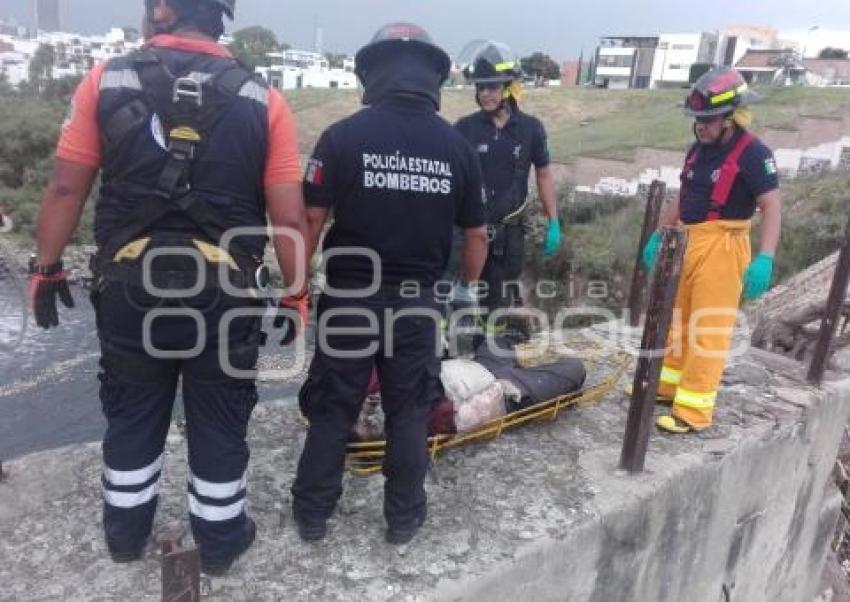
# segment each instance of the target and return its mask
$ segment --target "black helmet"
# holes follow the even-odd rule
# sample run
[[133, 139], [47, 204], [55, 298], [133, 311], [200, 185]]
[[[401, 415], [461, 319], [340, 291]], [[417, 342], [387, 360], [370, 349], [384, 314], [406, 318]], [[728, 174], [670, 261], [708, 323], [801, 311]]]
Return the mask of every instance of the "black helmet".
[[404, 48], [414, 48], [433, 58], [435, 66], [443, 81], [448, 78], [451, 68], [451, 60], [447, 54], [433, 42], [428, 33], [418, 25], [404, 22], [396, 22], [384, 26], [377, 31], [370, 43], [359, 50], [355, 57], [356, 73], [362, 82], [365, 74], [373, 68], [376, 62], [381, 60], [382, 54], [386, 52], [394, 53]]
[[733, 68], [724, 66], [712, 69], [700, 77], [693, 86], [685, 103], [684, 110], [685, 114], [692, 117], [708, 117], [732, 113], [736, 108], [746, 106], [761, 101], [761, 96], [750, 90], [748, 85], [739, 72]]
[[521, 79], [523, 75], [520, 60], [507, 45], [495, 41], [477, 40], [467, 45], [465, 49], [461, 52], [460, 59], [465, 78], [472, 83], [507, 83]]
[[[220, 7], [227, 16], [232, 20], [234, 17], [236, 0], [197, 0], [200, 2], [204, 2], [211, 3]], [[155, 0], [145, 0], [146, 8], [150, 14], [152, 14], [152, 10]]]
[[225, 14], [232, 20], [234, 17], [236, 0], [206, 0], [218, 5], [222, 8]]

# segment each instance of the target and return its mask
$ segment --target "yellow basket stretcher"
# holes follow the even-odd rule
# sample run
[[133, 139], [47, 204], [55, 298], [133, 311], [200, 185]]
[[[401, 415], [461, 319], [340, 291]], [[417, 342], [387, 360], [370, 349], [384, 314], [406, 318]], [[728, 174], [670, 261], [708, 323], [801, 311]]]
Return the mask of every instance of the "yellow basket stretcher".
[[[609, 356], [601, 355], [597, 346], [593, 354], [587, 360], [589, 374], [591, 365], [599, 372], [601, 367], [608, 374], [597, 380], [596, 384], [586, 386], [581, 390], [527, 407], [486, 423], [473, 431], [465, 433], [436, 435], [428, 438], [428, 446], [431, 462], [435, 461], [439, 453], [445, 450], [471, 443], [496, 439], [504, 432], [531, 422], [547, 420], [553, 421], [557, 419], [562, 410], [575, 406], [585, 405], [599, 401], [613, 390], [631, 364], [631, 359], [625, 352], [615, 351]], [[381, 471], [386, 445], [385, 441], [354, 442], [348, 444], [347, 463], [349, 472], [356, 476], [370, 476]], [[525, 348], [525, 357], [534, 356], [538, 358], [551, 356], [548, 352], [536, 353], [533, 349]], [[523, 364], [523, 350], [519, 350], [518, 358]]]

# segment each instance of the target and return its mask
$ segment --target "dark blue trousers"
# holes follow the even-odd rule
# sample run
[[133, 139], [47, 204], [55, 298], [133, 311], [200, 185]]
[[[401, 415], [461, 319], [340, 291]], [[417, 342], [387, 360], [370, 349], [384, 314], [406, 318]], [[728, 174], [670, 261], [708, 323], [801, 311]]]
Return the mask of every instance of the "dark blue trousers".
[[[341, 494], [347, 443], [365, 397], [372, 370], [376, 365], [380, 378], [387, 444], [383, 469], [385, 484], [384, 514], [389, 526], [396, 528], [416, 527], [426, 513], [426, 496], [423, 485], [428, 465], [427, 442], [428, 419], [433, 404], [444, 394], [439, 380], [440, 362], [439, 325], [440, 315], [432, 296], [406, 299], [390, 288], [367, 298], [345, 299], [323, 296], [318, 305], [317, 349], [299, 399], [302, 411], [310, 425], [293, 487], [293, 513], [298, 520], [310, 522], [324, 521], [331, 515]], [[363, 329], [359, 333], [344, 329]]]
[[[188, 439], [189, 465], [188, 499], [192, 531], [204, 559], [228, 558], [238, 545], [246, 529], [246, 472], [249, 456], [245, 430], [258, 398], [254, 374], [260, 338], [261, 318], [253, 316], [234, 319], [223, 339], [218, 329], [230, 310], [259, 307], [255, 301], [225, 297], [219, 290], [204, 291], [196, 297], [179, 301], [158, 299], [133, 286], [110, 281], [92, 295], [101, 345], [100, 398], [108, 424], [103, 444], [104, 470], [103, 477], [105, 537], [111, 548], [120, 550], [137, 548], [151, 532], [165, 459], [163, 449], [171, 421], [176, 389], [181, 378]], [[199, 336], [207, 338], [197, 355], [183, 358], [156, 357], [162, 352], [171, 353], [193, 349]], [[148, 323], [149, 350], [144, 349], [146, 315], [163, 308], [167, 312]], [[226, 365], [245, 374], [227, 374]], [[186, 315], [173, 315], [179, 310]]]

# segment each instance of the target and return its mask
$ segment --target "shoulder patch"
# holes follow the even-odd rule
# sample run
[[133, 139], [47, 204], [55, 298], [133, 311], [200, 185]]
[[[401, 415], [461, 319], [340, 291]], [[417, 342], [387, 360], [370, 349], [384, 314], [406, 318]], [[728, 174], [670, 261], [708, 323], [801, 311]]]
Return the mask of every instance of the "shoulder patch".
[[324, 162], [315, 158], [311, 158], [308, 162], [307, 168], [305, 174], [305, 181], [315, 186], [322, 186], [324, 179]]
[[764, 169], [766, 174], [770, 175], [774, 175], [778, 173], [776, 162], [774, 158], [770, 157], [764, 161]]

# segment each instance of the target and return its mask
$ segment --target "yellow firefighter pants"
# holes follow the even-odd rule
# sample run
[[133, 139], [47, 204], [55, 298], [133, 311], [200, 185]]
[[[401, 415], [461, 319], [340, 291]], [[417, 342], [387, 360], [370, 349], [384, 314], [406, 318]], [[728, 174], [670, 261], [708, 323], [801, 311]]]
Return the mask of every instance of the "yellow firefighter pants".
[[711, 425], [717, 392], [729, 351], [741, 296], [743, 274], [751, 260], [750, 221], [720, 220], [685, 226], [688, 233], [688, 242], [661, 377], [659, 395], [674, 398], [672, 415], [697, 430]]

